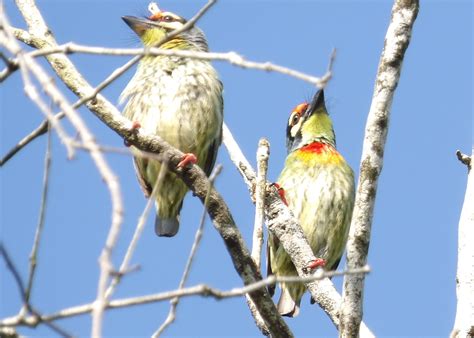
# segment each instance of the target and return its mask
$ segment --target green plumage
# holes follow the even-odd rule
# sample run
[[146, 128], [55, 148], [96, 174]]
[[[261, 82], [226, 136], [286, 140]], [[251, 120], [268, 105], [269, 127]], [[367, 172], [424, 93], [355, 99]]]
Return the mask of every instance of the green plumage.
[[[354, 179], [352, 170], [335, 148], [335, 140], [331, 121], [325, 109], [323, 93], [318, 91], [311, 106], [301, 107], [299, 112], [295, 110], [290, 118], [287, 131], [289, 152], [283, 169], [277, 182], [283, 189], [288, 206], [300, 224], [316, 257], [324, 259], [326, 263], [325, 269], [330, 270], [336, 268], [344, 250], [351, 218], [354, 200]], [[298, 275], [290, 258], [278, 241], [276, 237], [269, 235], [269, 268], [272, 273], [281, 276], [287, 276]], [[291, 284], [281, 283], [282, 294], [278, 306], [279, 311], [282, 315], [293, 316], [298, 315], [301, 298], [306, 290], [304, 284]]]
[[[222, 136], [223, 111], [222, 86], [215, 70], [208, 61], [172, 56], [146, 56], [139, 63], [136, 73], [122, 94], [121, 100], [127, 102], [123, 112], [127, 118], [139, 124], [146, 131], [158, 135], [168, 143], [186, 153], [193, 153], [197, 158], [197, 164], [209, 175], [213, 168]], [[157, 214], [155, 229], [159, 236], [173, 236], [177, 233], [179, 225], [179, 215], [184, 197], [188, 190], [184, 183], [172, 173], [166, 170], [158, 189], [156, 198]], [[172, 13], [166, 12], [152, 15], [153, 20], [129, 17], [123, 19], [142, 39], [145, 45], [150, 46], [155, 45], [168, 32], [178, 28], [184, 24], [185, 20]], [[159, 175], [162, 166], [159, 161], [143, 157], [137, 149], [131, 149], [136, 155], [134, 159], [138, 179], [146, 196], [150, 195]], [[183, 49], [193, 51], [207, 51], [207, 43], [203, 33], [197, 27], [187, 31], [160, 47], [166, 49]]]

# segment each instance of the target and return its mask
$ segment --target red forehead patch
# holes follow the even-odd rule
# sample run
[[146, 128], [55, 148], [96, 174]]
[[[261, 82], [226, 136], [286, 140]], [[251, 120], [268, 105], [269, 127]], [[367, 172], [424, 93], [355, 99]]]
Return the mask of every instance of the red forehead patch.
[[148, 18], [153, 21], [158, 21], [162, 16], [162, 12], [158, 12], [153, 14]]
[[297, 105], [293, 111], [296, 112], [300, 113], [300, 115], [304, 113], [307, 109], [308, 107], [308, 103], [302, 103], [298, 105]]

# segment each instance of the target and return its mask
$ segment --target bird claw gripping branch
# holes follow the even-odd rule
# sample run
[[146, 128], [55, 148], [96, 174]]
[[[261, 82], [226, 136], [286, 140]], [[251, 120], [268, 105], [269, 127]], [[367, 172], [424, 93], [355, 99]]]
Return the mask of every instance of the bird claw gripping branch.
[[302, 268], [305, 273], [308, 273], [317, 268], [321, 267], [321, 268], [325, 266], [327, 261], [321, 258], [316, 258], [308, 263], [306, 267]]
[[177, 167], [180, 168], [184, 168], [190, 165], [191, 164], [196, 164], [197, 162], [197, 158], [194, 154], [190, 153], [185, 153], [187, 154], [184, 154], [181, 160], [178, 164]]
[[[133, 121], [132, 124], [130, 131], [134, 134], [138, 133], [138, 131], [141, 127], [141, 124], [137, 121]], [[130, 147], [131, 145], [128, 140], [125, 139], [124, 141], [124, 145], [127, 147]]]
[[285, 190], [277, 183], [273, 183], [272, 186], [273, 186], [277, 189], [278, 195], [279, 193], [280, 198], [285, 205], [288, 206], [288, 203], [285, 196]]

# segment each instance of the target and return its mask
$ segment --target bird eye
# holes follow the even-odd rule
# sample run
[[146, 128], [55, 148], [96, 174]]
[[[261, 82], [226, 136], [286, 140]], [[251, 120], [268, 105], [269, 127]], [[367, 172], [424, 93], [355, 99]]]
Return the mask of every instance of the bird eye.
[[162, 21], [167, 22], [171, 22], [173, 21], [173, 17], [169, 15], [166, 15], [162, 17]]
[[299, 121], [300, 117], [300, 114], [298, 113], [294, 113], [290, 119], [290, 124], [291, 126], [295, 126]]

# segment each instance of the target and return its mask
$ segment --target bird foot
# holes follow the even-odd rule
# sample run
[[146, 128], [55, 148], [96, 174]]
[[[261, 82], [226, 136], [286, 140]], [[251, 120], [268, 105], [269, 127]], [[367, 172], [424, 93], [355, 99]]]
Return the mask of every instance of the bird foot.
[[141, 128], [141, 124], [137, 121], [133, 121], [132, 124], [132, 130], [137, 130]]
[[320, 267], [324, 267], [326, 264], [326, 260], [325, 260], [321, 258], [317, 258], [314, 260], [309, 262], [305, 268], [304, 267], [304, 272], [308, 273], [310, 271]]
[[285, 190], [277, 183], [273, 183], [272, 185], [276, 188], [280, 197], [280, 198], [285, 205], [288, 206], [288, 203], [285, 196]]
[[[141, 128], [141, 124], [137, 121], [134, 121], [133, 120], [131, 129], [132, 133], [137, 133], [139, 128]], [[124, 141], [124, 145], [127, 147], [130, 147], [131, 145], [129, 141], [125, 139]]]
[[177, 167], [180, 168], [184, 168], [191, 164], [196, 164], [197, 162], [197, 158], [194, 154], [190, 153], [185, 153], [180, 162], [178, 163]]

